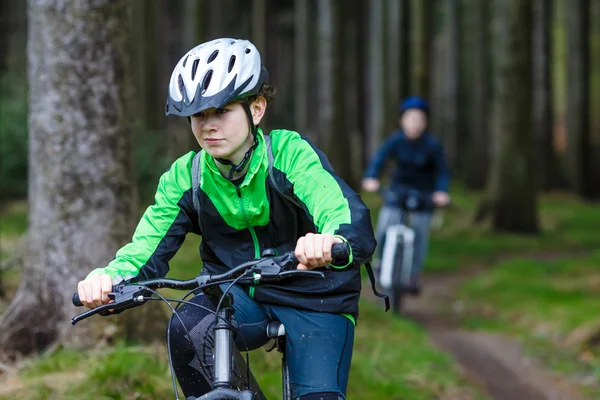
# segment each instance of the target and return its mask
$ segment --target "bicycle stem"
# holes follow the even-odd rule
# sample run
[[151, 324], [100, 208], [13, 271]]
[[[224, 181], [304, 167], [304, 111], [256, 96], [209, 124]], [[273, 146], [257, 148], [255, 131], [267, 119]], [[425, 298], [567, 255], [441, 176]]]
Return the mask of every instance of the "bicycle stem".
[[214, 329], [215, 342], [214, 347], [215, 356], [214, 367], [214, 388], [231, 388], [232, 376], [233, 333], [231, 325], [231, 318], [233, 314], [233, 296], [229, 293], [227, 293], [222, 305], [222, 309], [219, 309]]

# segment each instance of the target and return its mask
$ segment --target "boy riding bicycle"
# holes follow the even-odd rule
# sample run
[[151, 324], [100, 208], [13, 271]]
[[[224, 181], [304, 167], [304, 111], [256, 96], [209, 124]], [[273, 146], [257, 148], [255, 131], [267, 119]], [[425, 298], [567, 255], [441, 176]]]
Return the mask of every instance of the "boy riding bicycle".
[[[176, 65], [169, 83], [166, 113], [187, 117], [194, 135], [202, 149], [198, 159], [201, 173], [198, 187], [193, 187], [191, 170], [197, 152], [191, 152], [176, 160], [160, 179], [154, 204], [146, 210], [130, 243], [120, 249], [108, 266], [94, 270], [77, 287], [82, 304], [92, 308], [107, 303], [112, 284], [124, 279], [143, 279], [166, 276], [169, 262], [181, 245], [189, 231], [203, 236], [200, 251], [205, 273], [220, 273], [246, 261], [261, 257], [263, 249], [274, 248], [280, 253], [294, 250], [301, 269], [323, 268], [325, 279], [291, 278], [281, 283], [233, 287], [235, 318], [239, 334], [235, 341], [240, 350], [255, 349], [267, 343], [266, 325], [273, 320], [281, 320], [287, 333], [286, 350], [294, 399], [345, 399], [361, 285], [359, 266], [370, 260], [375, 246], [369, 211], [356, 193], [334, 173], [325, 155], [297, 132], [276, 129], [267, 137], [258, 126], [274, 93], [274, 88], [267, 83], [267, 72], [256, 47], [248, 41], [222, 38], [192, 48]], [[186, 396], [199, 396], [211, 390], [214, 313], [184, 304], [179, 313], [191, 337], [186, 336], [182, 322], [172, 318], [170, 332], [171, 352], [178, 381]], [[351, 249], [349, 258], [339, 265], [331, 265], [333, 243], [348, 242]], [[193, 303], [214, 309], [214, 305], [201, 292], [192, 299]]]
[[[411, 289], [417, 293], [420, 288], [419, 276], [427, 251], [429, 231], [434, 208], [447, 206], [451, 200], [448, 194], [449, 174], [442, 146], [426, 129], [428, 120], [429, 108], [427, 102], [420, 97], [412, 96], [405, 99], [399, 106], [399, 129], [393, 132], [376, 153], [366, 171], [362, 186], [365, 191], [376, 192], [380, 190], [379, 177], [386, 161], [391, 158], [396, 163], [390, 183], [389, 188], [384, 197], [384, 204], [379, 214], [376, 232], [376, 238], [381, 246], [384, 235], [388, 226], [401, 223], [406, 225], [410, 213], [410, 224], [415, 232], [415, 248], [411, 276]], [[408, 213], [398, 201], [411, 191], [431, 197], [433, 205]], [[379, 245], [377, 253], [380, 259], [382, 250]]]

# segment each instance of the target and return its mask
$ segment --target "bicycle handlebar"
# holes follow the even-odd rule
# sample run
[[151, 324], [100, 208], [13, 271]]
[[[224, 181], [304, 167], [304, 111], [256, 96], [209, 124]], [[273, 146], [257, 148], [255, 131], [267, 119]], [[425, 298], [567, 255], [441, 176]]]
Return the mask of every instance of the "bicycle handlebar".
[[[113, 302], [95, 308], [76, 316], [71, 321], [73, 325], [82, 320], [96, 314], [104, 316], [117, 314], [129, 308], [142, 305], [154, 290], [164, 288], [180, 290], [191, 290], [208, 287], [232, 281], [236, 279], [241, 283], [271, 282], [289, 278], [303, 276], [308, 277], [310, 276], [324, 278], [324, 273], [320, 271], [302, 270], [295, 269], [298, 262], [293, 251], [287, 252], [279, 256], [271, 255], [266, 250], [261, 258], [244, 263], [222, 274], [201, 275], [189, 280], [180, 280], [164, 278], [153, 279], [136, 282], [125, 281], [113, 286], [112, 292], [107, 295]], [[350, 250], [348, 243], [335, 243], [332, 248], [332, 259], [339, 261], [349, 258]], [[72, 295], [72, 303], [76, 306], [83, 306], [77, 292]]]
[[408, 211], [431, 210], [438, 208], [450, 208], [451, 202], [444, 206], [437, 205], [433, 200], [432, 193], [427, 191], [423, 191], [406, 187], [401, 187], [396, 189], [384, 188], [378, 189], [378, 193], [385, 199], [391, 203], [396, 204], [400, 207]]

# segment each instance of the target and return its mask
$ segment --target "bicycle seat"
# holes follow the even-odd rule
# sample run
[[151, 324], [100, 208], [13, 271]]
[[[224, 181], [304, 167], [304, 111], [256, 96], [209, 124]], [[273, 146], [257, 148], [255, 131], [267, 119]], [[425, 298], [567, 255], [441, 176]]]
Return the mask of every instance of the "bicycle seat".
[[270, 338], [280, 338], [285, 336], [285, 328], [283, 324], [279, 321], [273, 321], [275, 322], [270, 322], [267, 326], [267, 336]]

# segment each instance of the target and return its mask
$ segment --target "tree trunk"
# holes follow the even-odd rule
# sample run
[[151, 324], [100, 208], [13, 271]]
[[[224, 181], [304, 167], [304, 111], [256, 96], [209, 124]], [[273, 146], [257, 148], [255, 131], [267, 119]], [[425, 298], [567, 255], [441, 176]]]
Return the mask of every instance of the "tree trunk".
[[568, 3], [566, 12], [567, 20], [567, 69], [569, 78], [567, 82], [567, 137], [568, 145], [570, 181], [573, 188], [580, 196], [587, 198], [593, 198], [596, 194], [594, 188], [591, 159], [591, 149], [589, 115], [590, 96], [589, 87], [589, 26], [589, 13], [590, 9], [588, 0], [574, 0]]
[[411, 23], [411, 45], [410, 60], [409, 64], [413, 67], [410, 77], [410, 94], [421, 96], [427, 99], [430, 94], [430, 76], [429, 72], [431, 66], [429, 61], [430, 51], [431, 23], [430, 19], [431, 15], [431, 4], [432, 0], [411, 0], [410, 8], [412, 25]]
[[386, 48], [386, 68], [385, 72], [386, 82], [385, 89], [386, 99], [385, 97], [386, 106], [385, 123], [386, 131], [390, 131], [397, 128], [398, 106], [402, 98], [406, 92], [405, 84], [407, 83], [405, 75], [408, 57], [406, 44], [407, 42], [407, 19], [406, 17], [408, 0], [388, 0], [385, 5], [386, 7], [386, 29], [387, 33]]
[[340, 177], [348, 182], [352, 181], [352, 171], [350, 165], [347, 161], [350, 150], [350, 142], [347, 138], [343, 125], [343, 93], [345, 72], [343, 66], [343, 31], [340, 22], [342, 9], [340, 4], [335, 0], [319, 0], [317, 4], [318, 10], [319, 54], [319, 99], [320, 111], [319, 115], [320, 127], [320, 134], [325, 144], [323, 148], [336, 172]]
[[294, 67], [294, 74], [295, 78], [294, 82], [295, 94], [294, 98], [295, 116], [295, 129], [303, 134], [307, 134], [308, 124], [307, 117], [308, 92], [309, 76], [309, 55], [308, 51], [310, 38], [308, 25], [309, 23], [309, 3], [304, 0], [295, 0], [294, 5], [294, 56], [295, 60]]
[[553, 121], [551, 67], [551, 49], [550, 42], [551, 36], [550, 24], [551, 20], [552, 0], [535, 0], [534, 5], [533, 46], [533, 72], [534, 136], [536, 164], [536, 175], [538, 187], [545, 190], [555, 189], [562, 186], [561, 173], [553, 145]]
[[252, 41], [255, 46], [261, 51], [266, 51], [266, 35], [267, 25], [266, 21], [267, 7], [267, 0], [252, 0]]
[[[595, 193], [600, 195], [600, 188], [597, 187], [600, 183], [600, 112], [597, 111], [600, 110], [600, 24], [596, 23], [591, 25], [590, 33], [591, 37], [590, 41], [591, 45], [590, 64], [590, 97], [590, 110], [591, 138], [593, 150], [593, 155], [592, 159], [594, 160], [593, 169], [591, 173], [594, 177], [595, 186]], [[600, 21], [600, 1], [595, 1], [590, 4], [591, 9], [590, 13], [592, 21]]]
[[536, 190], [534, 184], [532, 124], [532, 87], [531, 83], [532, 69], [531, 62], [532, 36], [531, 31], [532, 15], [531, 4], [520, 0], [498, 0], [495, 14], [498, 19], [494, 39], [496, 71], [495, 114], [493, 135], [496, 142], [488, 190], [487, 207], [491, 213], [494, 230], [527, 233], [538, 232], [536, 200]]
[[472, 50], [469, 57], [464, 57], [463, 66], [466, 70], [465, 83], [461, 97], [466, 97], [466, 90], [469, 95], [469, 100], [461, 103], [468, 104], [460, 110], [461, 115], [460, 120], [461, 134], [464, 138], [463, 142], [467, 156], [461, 167], [467, 187], [477, 190], [484, 188], [489, 173], [490, 155], [490, 136], [491, 125], [489, 121], [489, 114], [491, 92], [489, 62], [490, 58], [489, 47], [490, 40], [489, 27], [489, 3], [484, 1], [471, 0], [464, 15], [468, 15], [468, 22], [465, 26], [465, 33], [472, 32]]
[[358, 1], [349, 2], [349, 7], [343, 7], [342, 12], [343, 30], [341, 38], [344, 42], [340, 45], [346, 50], [342, 51], [344, 76], [343, 87], [354, 89], [347, 90], [342, 96], [343, 102], [342, 133], [339, 140], [347, 142], [347, 152], [345, 162], [350, 170], [352, 178], [348, 183], [356, 190], [360, 190], [360, 184], [365, 166], [364, 131], [364, 112], [365, 108], [363, 91], [364, 85], [364, 37], [360, 28], [364, 23], [366, 3]]
[[126, 109], [127, 56], [127, 0], [98, 0], [94, 2], [76, 2], [61, 0], [29, 0], [29, 107], [32, 112], [29, 117], [29, 250], [22, 281], [15, 298], [0, 321], [0, 348], [22, 353], [38, 350], [57, 340], [72, 345], [92, 342], [102, 334], [101, 323], [90, 321], [73, 328], [68, 321], [76, 312], [70, 301], [78, 281], [94, 268], [104, 265], [131, 235], [134, 198], [131, 131], [128, 124], [130, 116]]
[[369, 158], [373, 155], [380, 143], [384, 132], [384, 94], [383, 59], [383, 4], [382, 0], [373, 0], [368, 3], [368, 39], [366, 69], [367, 76], [365, 93], [367, 101], [366, 117], [366, 148]]
[[[459, 129], [460, 103], [459, 90], [461, 86], [460, 81], [461, 46], [460, 45], [461, 34], [460, 26], [461, 22], [460, 17], [460, 0], [450, 0], [446, 3], [447, 19], [447, 29], [446, 53], [447, 64], [443, 75], [445, 78], [444, 97], [443, 106], [437, 113], [442, 114], [444, 122], [443, 129], [445, 148], [449, 166], [456, 166], [459, 155], [459, 149], [462, 144], [460, 138], [461, 133]], [[466, 155], [461, 151], [463, 157]]]
[[11, 7], [14, 1], [3, 0], [5, 1], [0, 2], [0, 75], [1, 77], [7, 68], [9, 55], [10, 44], [9, 40], [13, 30], [13, 25], [11, 19]]

